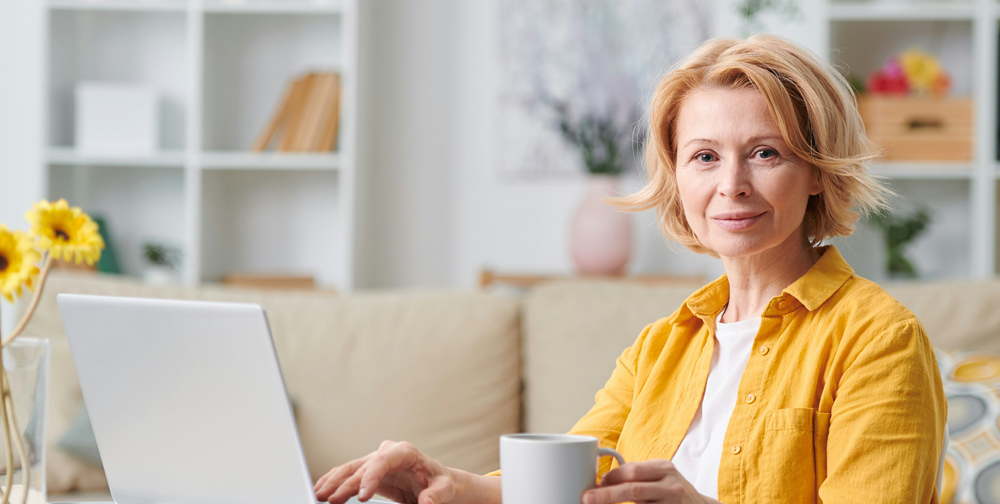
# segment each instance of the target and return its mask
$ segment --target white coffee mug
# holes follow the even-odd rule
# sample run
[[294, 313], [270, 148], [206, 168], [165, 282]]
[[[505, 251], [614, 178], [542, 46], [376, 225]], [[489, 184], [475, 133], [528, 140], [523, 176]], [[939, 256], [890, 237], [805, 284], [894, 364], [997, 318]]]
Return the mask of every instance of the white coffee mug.
[[597, 438], [589, 436], [545, 434], [511, 434], [500, 437], [500, 452], [502, 499], [505, 504], [580, 504], [585, 491], [596, 486], [597, 462], [600, 456], [615, 456], [620, 466], [625, 463], [621, 455], [609, 448], [599, 448]]

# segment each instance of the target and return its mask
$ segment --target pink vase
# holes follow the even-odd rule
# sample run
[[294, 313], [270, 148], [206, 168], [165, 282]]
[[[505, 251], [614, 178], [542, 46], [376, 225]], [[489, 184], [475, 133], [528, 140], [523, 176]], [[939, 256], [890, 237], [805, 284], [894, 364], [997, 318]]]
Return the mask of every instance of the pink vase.
[[620, 196], [618, 177], [606, 175], [592, 175], [588, 180], [585, 195], [572, 220], [570, 231], [570, 248], [577, 273], [583, 275], [622, 275], [632, 254], [632, 227], [629, 217], [601, 200], [607, 196]]

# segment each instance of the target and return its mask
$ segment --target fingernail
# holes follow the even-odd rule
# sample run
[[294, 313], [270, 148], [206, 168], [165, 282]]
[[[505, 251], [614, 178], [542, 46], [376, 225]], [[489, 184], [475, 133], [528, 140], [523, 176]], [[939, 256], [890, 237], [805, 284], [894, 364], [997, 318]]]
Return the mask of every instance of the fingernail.
[[363, 499], [365, 497], [366, 493], [366, 489], [364, 488], [360, 488], [358, 493], [358, 497], [361, 499]]
[[596, 502], [595, 498], [592, 494], [586, 493], [588, 494], [584, 494], [583, 501], [584, 504], [593, 504]]

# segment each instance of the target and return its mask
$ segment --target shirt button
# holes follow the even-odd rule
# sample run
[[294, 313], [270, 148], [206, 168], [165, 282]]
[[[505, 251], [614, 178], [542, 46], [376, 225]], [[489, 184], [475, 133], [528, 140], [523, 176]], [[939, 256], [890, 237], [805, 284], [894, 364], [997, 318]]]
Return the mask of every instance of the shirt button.
[[730, 450], [733, 455], [739, 454], [741, 450], [740, 444], [736, 444], [732, 446]]
[[749, 404], [753, 403], [754, 402], [756, 398], [754, 394], [750, 393], [748, 393], [746, 397], [746, 403]]
[[777, 307], [779, 310], [783, 310], [787, 308], [788, 304], [787, 301], [783, 300], [780, 300], [777, 305]]
[[761, 345], [759, 348], [759, 351], [760, 355], [767, 355], [769, 351], [769, 347], [765, 345]]

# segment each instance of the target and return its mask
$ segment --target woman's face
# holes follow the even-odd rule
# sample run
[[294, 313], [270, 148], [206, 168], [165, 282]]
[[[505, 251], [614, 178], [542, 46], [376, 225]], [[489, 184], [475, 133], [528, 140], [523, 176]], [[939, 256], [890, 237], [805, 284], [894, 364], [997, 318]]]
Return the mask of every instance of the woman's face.
[[821, 187], [812, 167], [795, 157], [782, 138], [779, 128], [772, 118], [762, 94], [758, 90], [712, 88], [695, 91], [682, 103], [676, 127], [677, 155], [676, 179], [687, 221], [702, 244], [726, 258], [749, 257], [770, 252], [797, 253], [803, 248], [803, 221], [809, 196], [820, 193]]

